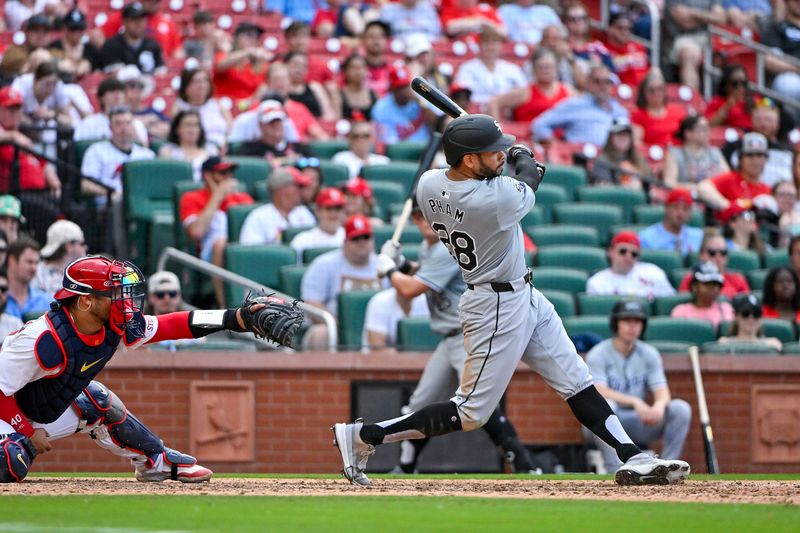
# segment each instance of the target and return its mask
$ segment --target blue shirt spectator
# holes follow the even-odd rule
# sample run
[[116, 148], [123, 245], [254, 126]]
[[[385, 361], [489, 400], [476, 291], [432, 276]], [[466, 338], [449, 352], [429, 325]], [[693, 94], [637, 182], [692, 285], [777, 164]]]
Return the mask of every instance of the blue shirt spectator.
[[411, 76], [406, 66], [398, 66], [392, 68], [389, 75], [390, 83], [390, 93], [378, 100], [375, 104], [372, 111], [372, 120], [376, 124], [379, 141], [384, 144], [392, 144], [402, 141], [410, 141], [427, 142], [430, 137], [430, 129], [423, 109], [414, 97], [410, 87]]
[[533, 0], [517, 0], [513, 2], [504, 4], [497, 8], [497, 12], [508, 30], [508, 36], [511, 41], [536, 45], [541, 41], [543, 30], [549, 26], [562, 26], [562, 22], [553, 8], [547, 5], [536, 5]]
[[12, 316], [22, 319], [25, 314], [42, 313], [48, 310], [53, 296], [33, 287], [32, 282], [36, 275], [40, 260], [40, 248], [37, 242], [26, 237], [21, 237], [8, 246], [7, 267], [7, 274], [8, 286], [7, 301], [5, 312]]
[[7, 298], [7, 303], [5, 313], [23, 320], [23, 317], [28, 314], [38, 313], [42, 314], [49, 310], [50, 303], [53, 299], [51, 294], [46, 293], [30, 285], [28, 291], [27, 298], [21, 307], [13, 295], [9, 294]]
[[673, 189], [666, 199], [664, 216], [663, 220], [640, 231], [638, 235], [643, 249], [650, 249], [676, 251], [685, 256], [693, 252], [699, 253], [704, 235], [702, 229], [686, 225], [690, 218], [693, 204], [691, 193], [685, 189]]
[[324, 9], [328, 7], [326, 2], [319, 0], [264, 0], [264, 9], [268, 11], [281, 13], [294, 20], [298, 20], [309, 24], [312, 22], [317, 8]]

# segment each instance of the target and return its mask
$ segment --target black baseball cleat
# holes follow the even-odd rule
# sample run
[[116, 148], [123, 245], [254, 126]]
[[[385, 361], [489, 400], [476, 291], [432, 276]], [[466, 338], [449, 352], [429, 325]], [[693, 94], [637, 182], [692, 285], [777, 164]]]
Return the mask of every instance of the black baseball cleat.
[[668, 485], [681, 483], [689, 476], [691, 469], [687, 462], [679, 460], [663, 460], [655, 456], [642, 452], [631, 458], [616, 471], [615, 478], [616, 483], [623, 486], [636, 485]]

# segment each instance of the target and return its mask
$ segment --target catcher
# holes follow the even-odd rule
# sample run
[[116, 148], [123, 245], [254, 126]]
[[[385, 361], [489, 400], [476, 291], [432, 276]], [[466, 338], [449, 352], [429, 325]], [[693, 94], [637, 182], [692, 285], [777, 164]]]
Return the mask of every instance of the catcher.
[[234, 309], [185, 311], [156, 316], [144, 315], [141, 311], [145, 295], [144, 276], [134, 264], [90, 255], [74, 261], [65, 268], [62, 289], [55, 294], [50, 311], [6, 337], [0, 355], [0, 482], [18, 482], [24, 479], [35, 457], [50, 450], [52, 441], [78, 432], [87, 433], [101, 447], [132, 461], [137, 481], [156, 482], [170, 479], [188, 483], [209, 481], [213, 471], [198, 464], [195, 458], [164, 446], [161, 440], [125, 407], [122, 401], [110, 390], [94, 379], [121, 346], [127, 349], [136, 348], [148, 343], [204, 336], [224, 329], [239, 332], [250, 331], [259, 336], [288, 346], [304, 315], [295, 304], [266, 296], [248, 297], [242, 306]]

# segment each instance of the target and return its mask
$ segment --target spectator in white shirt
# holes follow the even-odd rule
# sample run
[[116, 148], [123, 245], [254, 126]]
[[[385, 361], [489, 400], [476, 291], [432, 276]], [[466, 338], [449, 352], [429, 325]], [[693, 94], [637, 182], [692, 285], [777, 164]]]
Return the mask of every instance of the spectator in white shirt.
[[598, 294], [628, 296], [638, 296], [652, 299], [656, 297], [672, 295], [676, 291], [670, 284], [664, 271], [656, 265], [649, 263], [639, 262], [638, 258], [641, 252], [641, 243], [636, 233], [631, 231], [621, 231], [613, 237], [608, 250], [608, 255], [610, 267], [596, 273], [588, 279], [586, 292], [590, 294]]
[[310, 229], [297, 234], [292, 240], [290, 245], [297, 253], [298, 261], [302, 260], [303, 251], [310, 248], [325, 247], [341, 247], [345, 238], [345, 232], [343, 226], [344, 216], [345, 196], [339, 189], [331, 187], [322, 190], [317, 196], [315, 202], [315, 213], [318, 221], [317, 225]]
[[[116, 78], [105, 78], [97, 87], [97, 99], [101, 107], [101, 112], [90, 115], [83, 119], [76, 127], [74, 137], [75, 141], [107, 139], [111, 136], [109, 111], [126, 105], [124, 84]], [[133, 119], [133, 125], [135, 132], [135, 141], [145, 147], [148, 143], [148, 132], [144, 124], [139, 119]]]
[[290, 227], [302, 227], [314, 225], [316, 221], [310, 210], [301, 203], [300, 187], [309, 186], [312, 181], [300, 171], [293, 167], [281, 167], [273, 171], [267, 179], [267, 185], [270, 192], [272, 201], [268, 204], [255, 209], [247, 216], [240, 234], [240, 243], [248, 245], [281, 243], [282, 231]]
[[47, 231], [47, 242], [40, 252], [41, 260], [38, 265], [37, 272], [33, 282], [34, 286], [49, 294], [53, 294], [62, 288], [64, 273], [64, 269], [72, 262], [86, 255], [87, 249], [84, 234], [80, 227], [73, 222], [66, 220], [59, 220], [50, 225]]
[[437, 12], [428, 0], [401, 0], [383, 3], [380, 12], [380, 20], [390, 25], [392, 37], [404, 37], [410, 34], [422, 34], [433, 40], [439, 39], [442, 35], [441, 23]]
[[542, 2], [540, 6], [535, 0], [514, 0], [498, 7], [497, 12], [508, 30], [509, 37], [511, 41], [536, 45], [540, 43], [544, 29], [549, 26], [562, 26], [561, 20], [553, 8]]
[[410, 299], [401, 295], [393, 288], [389, 288], [378, 293], [371, 298], [367, 306], [362, 336], [362, 350], [366, 352], [370, 351], [374, 353], [384, 349], [393, 348], [397, 342], [397, 326], [401, 319], [411, 317], [428, 317], [429, 313], [425, 293]]
[[383, 155], [372, 153], [374, 141], [374, 132], [371, 123], [362, 121], [353, 121], [347, 137], [349, 150], [336, 153], [332, 159], [333, 163], [340, 164], [348, 167], [350, 178], [354, 179], [359, 176], [364, 165], [384, 165], [390, 163], [390, 159]]

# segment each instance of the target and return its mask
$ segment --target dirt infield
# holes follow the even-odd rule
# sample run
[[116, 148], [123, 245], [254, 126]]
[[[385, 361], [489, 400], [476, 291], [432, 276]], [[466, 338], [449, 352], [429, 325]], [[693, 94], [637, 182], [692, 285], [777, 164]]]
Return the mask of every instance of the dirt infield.
[[370, 488], [353, 487], [343, 479], [317, 479], [219, 478], [207, 483], [193, 485], [174, 482], [152, 483], [138, 483], [134, 479], [116, 478], [38, 478], [34, 477], [17, 484], [0, 484], [0, 495], [40, 495], [133, 494], [283, 496], [379, 496], [384, 495], [407, 496], [457, 496], [550, 499], [608, 499], [624, 501], [659, 501], [725, 503], [760, 503], [800, 505], [800, 481], [739, 481], [735, 480], [697, 481], [690, 480], [681, 485], [664, 487], [619, 487], [612, 481], [539, 480], [411, 479], [377, 479]]

